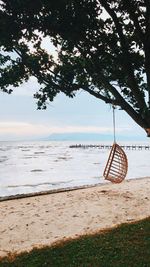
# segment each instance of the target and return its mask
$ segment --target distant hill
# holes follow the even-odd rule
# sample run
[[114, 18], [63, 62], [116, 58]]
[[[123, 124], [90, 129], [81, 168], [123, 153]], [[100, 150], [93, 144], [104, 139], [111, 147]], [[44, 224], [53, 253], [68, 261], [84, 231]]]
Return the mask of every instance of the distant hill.
[[[108, 134], [90, 133], [55, 133], [53, 134], [52, 134], [46, 138], [44, 138], [44, 140], [49, 141], [113, 141], [113, 136], [112, 134]], [[124, 136], [118, 135], [117, 140], [120, 141], [134, 141], [139, 140], [137, 141], [142, 141], [143, 139], [133, 136]]]
[[93, 141], [104, 140], [108, 141], [106, 140], [111, 140], [112, 137], [109, 135], [102, 135], [94, 133], [64, 133], [58, 134], [59, 133], [55, 134], [51, 134], [47, 139], [49, 140], [58, 141]]

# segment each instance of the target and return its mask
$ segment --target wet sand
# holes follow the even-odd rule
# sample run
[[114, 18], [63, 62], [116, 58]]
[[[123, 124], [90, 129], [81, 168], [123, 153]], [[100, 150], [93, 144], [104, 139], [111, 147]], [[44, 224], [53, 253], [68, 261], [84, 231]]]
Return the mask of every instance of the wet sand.
[[122, 223], [135, 221], [150, 216], [150, 177], [138, 179], [127, 180], [119, 184], [112, 184], [110, 183], [103, 185], [82, 189], [51, 194], [37, 196], [0, 202], [0, 257], [8, 256], [25, 251], [29, 251], [34, 247], [41, 247], [46, 245], [50, 246], [56, 242], [70, 238], [75, 238], [79, 236], [113, 227]]

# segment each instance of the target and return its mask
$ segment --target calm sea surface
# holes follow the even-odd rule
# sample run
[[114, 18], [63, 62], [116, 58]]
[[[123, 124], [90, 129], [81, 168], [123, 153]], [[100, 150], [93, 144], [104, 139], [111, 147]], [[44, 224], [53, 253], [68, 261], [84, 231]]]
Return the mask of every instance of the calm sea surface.
[[[25, 193], [36, 192], [47, 190], [86, 185], [101, 183], [105, 182], [102, 176], [105, 165], [109, 154], [109, 150], [96, 148], [80, 149], [82, 148], [71, 148], [68, 146], [75, 144], [74, 142], [54, 142], [43, 141], [39, 142], [0, 142], [0, 196], [6, 196]], [[127, 179], [132, 179], [142, 177], [150, 176], [150, 150], [126, 150], [129, 164], [129, 170], [127, 175]], [[94, 144], [101, 144], [105, 142], [98, 142]], [[86, 143], [82, 142], [82, 144], [88, 144]]]

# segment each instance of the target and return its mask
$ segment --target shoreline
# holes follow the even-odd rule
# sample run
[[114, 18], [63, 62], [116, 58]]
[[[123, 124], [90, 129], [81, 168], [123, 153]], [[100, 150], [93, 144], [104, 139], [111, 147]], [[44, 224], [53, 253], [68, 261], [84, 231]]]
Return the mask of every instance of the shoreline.
[[[32, 197], [40, 196], [44, 195], [60, 193], [70, 191], [74, 191], [76, 190], [90, 188], [99, 186], [103, 186], [107, 184], [112, 184], [111, 182], [104, 180], [106, 181], [102, 183], [90, 184], [78, 186], [67, 187], [63, 188], [53, 189], [41, 191], [34, 192], [28, 193], [24, 193], [12, 195], [0, 196], [0, 202], [12, 200], [25, 198]], [[145, 177], [135, 178], [127, 179], [123, 180], [125, 181], [146, 179], [150, 177]]]
[[70, 238], [76, 238], [83, 235], [109, 229], [123, 223], [128, 223], [140, 220], [150, 216], [150, 177], [145, 178], [138, 178], [126, 180], [119, 184], [108, 183], [80, 189], [69, 190], [57, 193], [55, 192], [48, 194], [3, 201], [0, 202], [1, 215], [0, 222], [0, 258], [7, 256], [15, 255], [23, 252], [32, 250], [34, 247], [51, 246], [61, 241], [64, 241]]
[[0, 202], [5, 201], [7, 201], [12, 200], [25, 198], [39, 196], [53, 194], [60, 193], [64, 192], [77, 190], [82, 189], [94, 187], [104, 185], [102, 184], [107, 184], [105, 183], [96, 183], [98, 184], [94, 184], [79, 186], [69, 187], [57, 189], [52, 189], [44, 191], [35, 192], [31, 193], [26, 193], [13, 195], [5, 196], [0, 196]]

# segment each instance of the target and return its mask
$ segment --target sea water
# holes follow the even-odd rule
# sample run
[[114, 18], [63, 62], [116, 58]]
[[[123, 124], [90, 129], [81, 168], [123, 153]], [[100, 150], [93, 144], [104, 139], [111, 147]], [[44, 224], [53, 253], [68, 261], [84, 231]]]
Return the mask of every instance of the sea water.
[[[106, 183], [103, 177], [103, 172], [109, 153], [109, 149], [91, 148], [84, 149], [82, 148], [69, 148], [76, 143], [66, 141], [62, 142], [42, 141], [40, 142], [0, 142], [0, 196], [5, 196], [51, 190], [77, 186], [90, 185], [101, 183]], [[150, 176], [150, 150], [126, 150], [129, 166], [127, 177], [126, 179], [131, 179]], [[98, 143], [89, 142], [92, 144], [103, 144], [103, 142], [96, 142]], [[89, 144], [86, 142], [81, 142], [81, 144]], [[128, 142], [127, 145], [131, 145]]]

